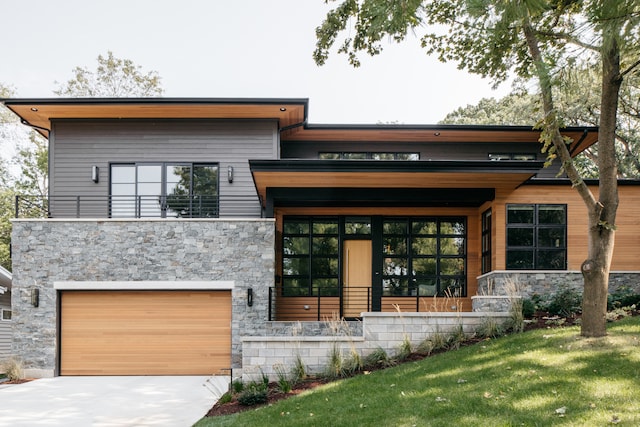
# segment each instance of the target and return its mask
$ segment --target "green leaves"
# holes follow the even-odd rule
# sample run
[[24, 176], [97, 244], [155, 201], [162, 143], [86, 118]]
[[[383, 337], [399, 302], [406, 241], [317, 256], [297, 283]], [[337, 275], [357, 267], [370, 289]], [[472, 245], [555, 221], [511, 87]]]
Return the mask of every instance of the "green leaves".
[[97, 59], [98, 65], [94, 72], [87, 68], [77, 67], [73, 70], [74, 78], [61, 85], [54, 92], [57, 96], [76, 97], [148, 97], [161, 96], [163, 92], [158, 73], [154, 71], [144, 73], [141, 67], [134, 64], [131, 60], [116, 58], [110, 50], [106, 56], [99, 55]]

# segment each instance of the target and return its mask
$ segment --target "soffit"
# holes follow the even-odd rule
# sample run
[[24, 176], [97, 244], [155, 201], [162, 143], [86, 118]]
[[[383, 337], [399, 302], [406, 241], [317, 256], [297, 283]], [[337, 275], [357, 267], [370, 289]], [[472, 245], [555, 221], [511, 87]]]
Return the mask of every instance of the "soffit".
[[309, 190], [330, 188], [343, 189], [367, 188], [372, 189], [446, 189], [456, 190], [463, 189], [485, 188], [499, 190], [512, 190], [536, 174], [542, 166], [542, 162], [522, 162], [518, 161], [502, 162], [481, 161], [477, 162], [454, 162], [432, 161], [407, 162], [385, 161], [328, 161], [324, 160], [310, 161], [270, 161], [250, 161], [253, 179], [262, 203], [266, 203], [268, 189], [277, 189], [304, 188]]
[[137, 99], [129, 98], [95, 99], [76, 98], [72, 99], [10, 99], [2, 102], [27, 124], [35, 127], [46, 136], [47, 131], [51, 129], [51, 121], [59, 119], [273, 119], [279, 121], [279, 127], [293, 126], [303, 123], [306, 119], [306, 110], [308, 102], [306, 99], [213, 99], [191, 98], [143, 98]]
[[[514, 126], [479, 126], [457, 125], [309, 125], [305, 127], [298, 127], [282, 132], [281, 137], [282, 142], [320, 142], [324, 141], [347, 142], [405, 142], [428, 143], [455, 143], [459, 142], [480, 143], [539, 143], [540, 130], [535, 130], [530, 127]], [[562, 135], [572, 138], [570, 149], [574, 155], [582, 151], [597, 142], [598, 133], [596, 127], [569, 127], [562, 129]]]

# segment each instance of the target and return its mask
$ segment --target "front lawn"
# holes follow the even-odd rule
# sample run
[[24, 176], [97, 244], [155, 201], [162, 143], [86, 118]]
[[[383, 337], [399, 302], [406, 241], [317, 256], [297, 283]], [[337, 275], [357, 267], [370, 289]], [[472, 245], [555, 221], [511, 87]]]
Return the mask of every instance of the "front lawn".
[[609, 336], [598, 339], [580, 338], [578, 327], [537, 330], [490, 340], [422, 360], [328, 384], [298, 396], [264, 407], [229, 416], [204, 418], [195, 426], [367, 426], [436, 426], [473, 425], [508, 426], [566, 426], [607, 425], [640, 426], [640, 317], [632, 317], [609, 325]]

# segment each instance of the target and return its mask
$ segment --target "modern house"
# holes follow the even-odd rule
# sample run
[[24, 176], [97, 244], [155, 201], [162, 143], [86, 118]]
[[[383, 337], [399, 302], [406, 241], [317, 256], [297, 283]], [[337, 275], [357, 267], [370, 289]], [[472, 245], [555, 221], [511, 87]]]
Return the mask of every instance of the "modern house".
[[12, 342], [11, 325], [12, 316], [11, 301], [12, 277], [11, 272], [7, 271], [4, 267], [0, 266], [0, 362], [11, 355], [11, 340]]
[[[499, 292], [504, 280], [518, 280], [522, 296], [553, 292], [561, 285], [580, 285], [580, 265], [586, 256], [587, 211], [567, 180], [557, 177], [558, 165], [544, 169], [538, 131], [527, 127], [419, 125], [316, 125], [308, 123], [307, 99], [4, 99], [3, 104], [49, 140], [49, 199], [19, 198], [13, 228], [13, 349], [31, 375], [211, 374], [260, 368], [269, 371], [274, 363], [289, 363], [293, 351], [319, 364], [331, 339], [324, 319], [344, 318], [351, 329], [347, 341], [365, 351], [385, 343], [389, 349], [406, 333], [417, 339], [439, 322], [480, 322], [483, 299]], [[611, 286], [640, 284], [635, 252], [640, 245], [640, 182], [621, 180], [617, 238]], [[564, 128], [573, 156], [597, 142], [597, 129], [590, 127]]]

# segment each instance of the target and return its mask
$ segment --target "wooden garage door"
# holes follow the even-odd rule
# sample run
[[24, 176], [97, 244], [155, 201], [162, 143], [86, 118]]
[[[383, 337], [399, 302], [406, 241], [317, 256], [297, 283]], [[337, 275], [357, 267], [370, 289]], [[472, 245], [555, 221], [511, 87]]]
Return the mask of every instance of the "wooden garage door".
[[204, 375], [217, 374], [231, 366], [231, 291], [67, 291], [61, 293], [61, 375]]

